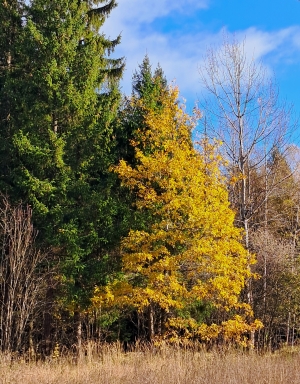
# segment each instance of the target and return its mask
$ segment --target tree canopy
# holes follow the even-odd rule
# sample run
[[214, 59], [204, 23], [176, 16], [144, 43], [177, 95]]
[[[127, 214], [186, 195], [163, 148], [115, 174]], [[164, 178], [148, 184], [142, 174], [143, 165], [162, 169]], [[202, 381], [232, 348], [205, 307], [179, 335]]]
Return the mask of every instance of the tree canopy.
[[[169, 86], [160, 64], [154, 69], [147, 54], [133, 75], [131, 96], [122, 95], [118, 86], [125, 66], [124, 58], [113, 58], [112, 53], [121, 41], [120, 36], [107, 37], [103, 32], [103, 24], [117, 5], [115, 0], [0, 0], [0, 298], [0, 347], [4, 351], [35, 351], [39, 356], [50, 355], [55, 348], [77, 346], [76, 350], [81, 352], [84, 340], [105, 341], [169, 341], [196, 340], [202, 343], [227, 342], [265, 347], [285, 341], [293, 343], [300, 330], [298, 303], [299, 281], [299, 171], [297, 166], [298, 148], [284, 146], [289, 124], [289, 114], [278, 105], [277, 93], [260, 67], [246, 58], [243, 44], [226, 41], [219, 51], [210, 51], [203, 68], [203, 79], [212, 98], [210, 103], [203, 98], [205, 132], [200, 141], [195, 143], [194, 129], [203, 111], [190, 116], [186, 113], [177, 88]], [[265, 329], [253, 335], [262, 325], [256, 318], [264, 319]]]
[[[191, 146], [191, 132], [193, 125], [191, 119], [178, 104], [178, 89], [170, 89], [164, 91], [160, 96], [161, 109], [157, 111], [148, 106], [147, 100], [133, 96], [131, 100], [132, 106], [142, 109], [147, 131], [137, 130], [131, 144], [135, 147], [135, 165], [133, 166], [123, 160], [113, 169], [119, 176], [123, 185], [130, 189], [135, 198], [133, 203], [138, 213], [148, 213], [150, 220], [141, 228], [132, 229], [122, 242], [122, 254], [123, 278], [112, 283], [108, 297], [113, 296], [117, 303], [135, 307], [139, 311], [147, 311], [150, 317], [157, 316], [159, 310], [165, 312], [165, 321], [163, 325], [166, 334], [177, 328], [182, 329], [180, 310], [196, 302], [211, 306], [228, 312], [234, 310], [236, 314], [247, 306], [239, 301], [239, 295], [249, 275], [248, 263], [251, 263], [248, 253], [241, 244], [241, 231], [234, 226], [234, 212], [230, 209], [226, 189], [218, 169], [218, 159], [207, 164], [199, 153]], [[153, 324], [150, 333], [150, 339], [155, 336], [155, 319], [149, 319]], [[201, 325], [195, 322], [193, 332], [201, 332]], [[219, 333], [225, 325], [224, 321], [220, 326]], [[211, 147], [211, 157], [215, 156]]]

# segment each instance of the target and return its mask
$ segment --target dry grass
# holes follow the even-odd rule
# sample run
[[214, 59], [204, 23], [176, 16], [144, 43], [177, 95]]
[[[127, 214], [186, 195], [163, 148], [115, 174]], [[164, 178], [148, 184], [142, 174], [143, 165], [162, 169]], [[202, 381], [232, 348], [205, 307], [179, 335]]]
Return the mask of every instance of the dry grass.
[[95, 356], [93, 352], [93, 347], [89, 347], [87, 356], [75, 365], [71, 358], [52, 358], [47, 362], [27, 363], [21, 360], [11, 363], [11, 359], [2, 355], [0, 359], [0, 384], [7, 384], [94, 384], [130, 384], [135, 383], [144, 384], [148, 383], [155, 384], [242, 384], [300, 384], [300, 351], [287, 351], [276, 354], [271, 354], [260, 356], [255, 353], [229, 352], [225, 353], [209, 352], [198, 352], [187, 350], [179, 350], [172, 348], [165, 348], [159, 351], [151, 351], [122, 353], [120, 348], [116, 346], [105, 347]]

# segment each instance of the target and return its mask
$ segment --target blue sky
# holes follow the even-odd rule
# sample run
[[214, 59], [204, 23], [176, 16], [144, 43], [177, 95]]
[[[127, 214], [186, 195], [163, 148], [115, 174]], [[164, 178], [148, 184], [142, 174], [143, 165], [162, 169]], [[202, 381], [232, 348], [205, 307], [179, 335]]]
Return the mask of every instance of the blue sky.
[[111, 14], [104, 27], [103, 31], [112, 38], [121, 33], [122, 37], [122, 44], [116, 48], [115, 56], [126, 56], [126, 69], [122, 83], [122, 89], [124, 93], [129, 94], [131, 90], [131, 81], [132, 75], [147, 53], [154, 68], [159, 61], [168, 80], [174, 80], [179, 87], [181, 94], [187, 101], [187, 110], [191, 111], [194, 104], [201, 96], [201, 85], [199, 77], [199, 68], [207, 49], [211, 46], [218, 47], [222, 41], [223, 34], [234, 35], [237, 40], [245, 40], [246, 52], [257, 60], [263, 62], [269, 73], [273, 73], [282, 98], [294, 105], [295, 113], [300, 115], [300, 2], [295, 0], [175, 0], [118, 0], [119, 5]]

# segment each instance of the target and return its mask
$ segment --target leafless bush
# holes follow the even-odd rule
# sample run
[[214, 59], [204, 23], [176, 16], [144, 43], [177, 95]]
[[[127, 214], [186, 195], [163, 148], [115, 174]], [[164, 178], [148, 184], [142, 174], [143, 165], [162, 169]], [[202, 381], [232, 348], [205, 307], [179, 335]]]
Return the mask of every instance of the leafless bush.
[[258, 339], [260, 347], [267, 348], [278, 348], [281, 343], [289, 343], [293, 345], [297, 338], [300, 327], [299, 296], [300, 298], [299, 261], [295, 254], [294, 245], [292, 239], [280, 239], [275, 237], [270, 231], [264, 230], [260, 230], [251, 234], [251, 242], [253, 249], [257, 256], [257, 263], [254, 270], [260, 275], [260, 279], [253, 281], [253, 286], [254, 308], [255, 316], [261, 319], [264, 324], [264, 328], [259, 332]]
[[0, 301], [0, 350], [7, 352], [13, 352], [22, 350], [25, 345], [29, 349], [31, 342], [31, 333], [34, 316], [42, 288], [44, 285], [42, 268], [39, 268], [46, 255], [36, 248], [35, 243], [37, 232], [33, 227], [32, 222], [32, 210], [30, 206], [24, 207], [20, 204], [16, 206], [12, 206], [7, 198], [2, 196], [0, 208]]

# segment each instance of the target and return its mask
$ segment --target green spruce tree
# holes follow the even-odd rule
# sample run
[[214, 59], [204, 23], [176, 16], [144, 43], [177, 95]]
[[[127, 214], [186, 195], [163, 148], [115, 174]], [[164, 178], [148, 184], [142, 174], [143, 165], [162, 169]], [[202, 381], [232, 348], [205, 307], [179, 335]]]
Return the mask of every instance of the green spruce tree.
[[105, 281], [110, 268], [114, 268], [114, 260], [109, 260], [108, 255], [112, 245], [118, 238], [113, 225], [117, 209], [115, 201], [111, 196], [113, 181], [108, 169], [112, 159], [113, 136], [112, 125], [120, 100], [118, 82], [124, 67], [123, 61], [109, 58], [109, 54], [120, 41], [120, 36], [112, 41], [101, 32], [101, 27], [116, 4], [114, 0], [109, 2], [101, 1], [33, 0], [24, 7], [21, 1], [15, 1], [8, 7], [6, 2], [1, 2], [0, 15], [7, 11], [18, 29], [15, 40], [9, 37], [14, 33], [3, 26], [0, 32], [10, 43], [4, 50], [2, 41], [0, 57], [3, 62], [8, 62], [8, 55], [14, 55], [12, 68], [8, 65], [1, 67], [0, 90], [0, 105], [7, 104], [6, 111], [0, 122], [1, 137], [0, 144], [1, 191], [7, 193], [14, 202], [20, 201], [32, 205], [34, 223], [39, 232], [38, 239], [43, 246], [51, 247], [59, 262], [58, 268], [64, 288], [61, 300], [78, 314], [89, 305], [89, 300], [95, 281]]
[[167, 81], [159, 64], [153, 72], [148, 54], [143, 59], [143, 63], [139, 65], [139, 70], [135, 71], [132, 80], [132, 97], [131, 99], [125, 98], [121, 109], [119, 113], [118, 123], [116, 129], [116, 139], [117, 145], [116, 149], [117, 157], [117, 161], [123, 159], [131, 163], [134, 162], [134, 150], [131, 142], [136, 136], [136, 131], [147, 129], [145, 122], [143, 111], [132, 103], [132, 99], [141, 99], [143, 100], [146, 106], [154, 110], [159, 110], [161, 107], [161, 103], [160, 99], [162, 95], [167, 89]]

